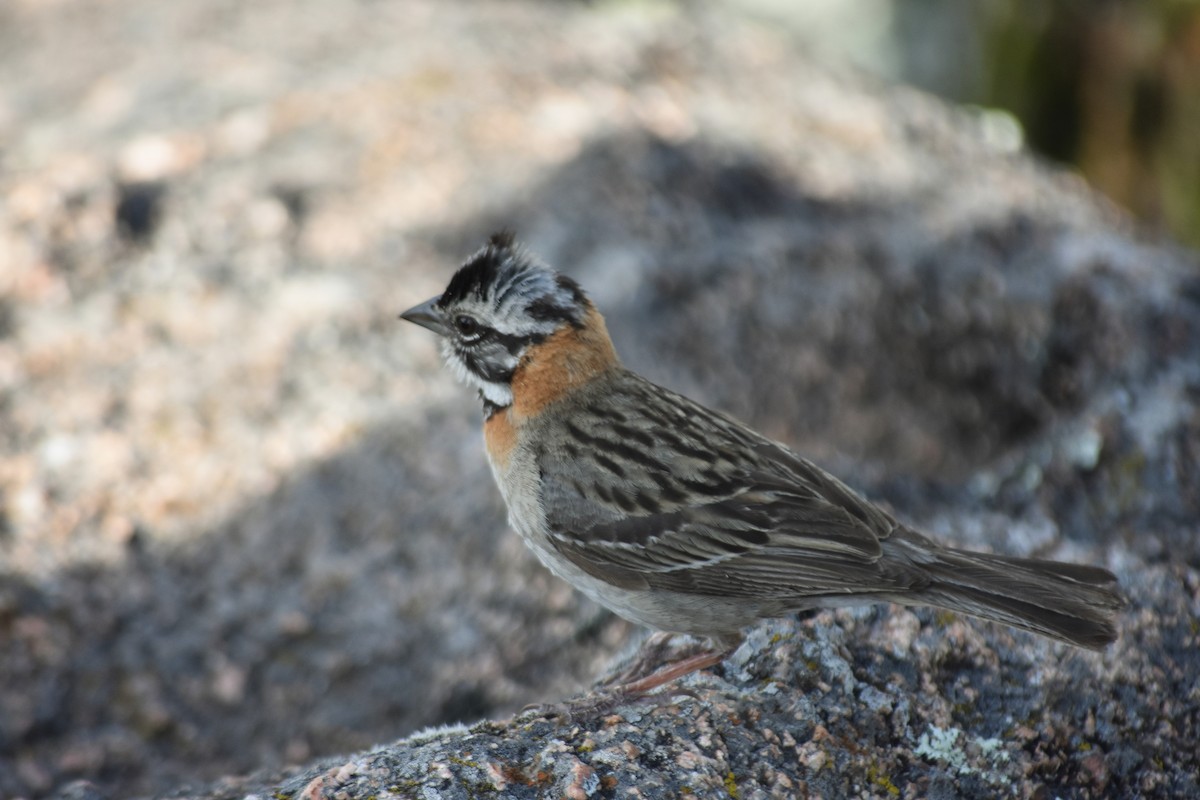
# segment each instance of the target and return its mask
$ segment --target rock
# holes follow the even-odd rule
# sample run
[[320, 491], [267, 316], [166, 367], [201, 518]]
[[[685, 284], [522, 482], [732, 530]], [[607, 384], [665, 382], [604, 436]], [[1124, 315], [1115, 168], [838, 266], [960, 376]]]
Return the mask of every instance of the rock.
[[[1195, 254], [1142, 237], [1123, 215], [1076, 181], [997, 141], [976, 115], [815, 62], [772, 31], [719, 8], [626, 9], [585, 4], [320, 3], [301, 16], [280, 0], [230, 8], [124, 0], [84, 19], [55, 4], [14, 5], [0, 29], [0, 107], [30, 109], [6, 138], [0, 214], [0, 795], [229, 797], [712, 796], [1186, 796], [1198, 794], [1200, 555], [1200, 275]], [[1131, 599], [1117, 644], [1098, 655], [923, 609], [864, 608], [763, 623], [721, 667], [687, 678], [670, 697], [558, 722], [512, 715], [527, 703], [559, 702], [609, 674], [633, 632], [547, 575], [510, 532], [482, 456], [474, 400], [442, 370], [429, 337], [393, 322], [396, 312], [434, 293], [486, 232], [506, 224], [590, 289], [631, 366], [790, 443], [942, 540], [1103, 565], [1117, 572]]]

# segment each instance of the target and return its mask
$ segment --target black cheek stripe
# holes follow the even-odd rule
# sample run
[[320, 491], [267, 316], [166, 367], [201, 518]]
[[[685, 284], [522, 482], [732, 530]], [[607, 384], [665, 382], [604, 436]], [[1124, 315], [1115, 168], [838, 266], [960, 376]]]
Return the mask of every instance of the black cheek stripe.
[[513, 370], [490, 364], [469, 351], [460, 349], [459, 354], [468, 370], [481, 379], [496, 383], [507, 383], [511, 381]]

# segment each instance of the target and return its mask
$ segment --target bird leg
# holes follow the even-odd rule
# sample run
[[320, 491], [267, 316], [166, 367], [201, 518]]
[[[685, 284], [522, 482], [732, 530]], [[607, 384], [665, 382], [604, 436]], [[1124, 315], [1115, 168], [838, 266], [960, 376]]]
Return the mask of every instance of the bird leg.
[[669, 652], [671, 643], [676, 634], [661, 631], [653, 633], [643, 641], [634, 654], [618, 667], [618, 671], [604, 678], [597, 684], [598, 688], [605, 688], [619, 686], [643, 678], [670, 661]]
[[662, 667], [649, 675], [616, 686], [609, 690], [612, 694], [627, 700], [639, 699], [668, 683], [702, 669], [716, 665], [732, 652], [732, 648], [723, 649], [713, 648], [696, 653]]
[[518, 716], [559, 717], [569, 719], [591, 717], [609, 712], [624, 703], [666, 699], [681, 694], [697, 697], [695, 692], [685, 687], [675, 687], [663, 692], [655, 691], [666, 685], [699, 670], [718, 664], [734, 650], [739, 642], [718, 641], [709, 647], [698, 643], [684, 651], [689, 653], [681, 658], [664, 659], [673, 635], [666, 633], [656, 633], [647, 640], [635, 660], [622, 670], [599, 685], [595, 693], [558, 703], [527, 706]]

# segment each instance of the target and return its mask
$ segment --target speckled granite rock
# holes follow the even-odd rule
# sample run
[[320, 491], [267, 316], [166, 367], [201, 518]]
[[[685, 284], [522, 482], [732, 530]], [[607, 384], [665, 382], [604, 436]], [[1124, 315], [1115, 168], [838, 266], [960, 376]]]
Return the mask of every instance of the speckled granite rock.
[[[1185, 745], [1186, 732], [1149, 731], [1131, 739], [1131, 729], [1145, 727], [1123, 700], [1137, 683], [1165, 699], [1194, 690], [1194, 675], [1167, 674], [1147, 685], [1153, 667], [1131, 642], [1157, 638], [1159, 631], [1131, 625], [1114, 668], [1110, 659], [1053, 645], [1019, 646], [1001, 636], [993, 643], [957, 620], [945, 628], [921, 613], [868, 611], [818, 615], [808, 624], [777, 622], [760, 626], [718, 672], [686, 678], [675, 700], [636, 704], [556, 723], [534, 717], [429, 730], [392, 745], [314, 766], [289, 777], [236, 783], [174, 798], [238, 798], [252, 796], [293, 798], [656, 797], [921, 797], [1190, 795], [1200, 788], [1190, 767], [1161, 757]], [[1190, 615], [1182, 595], [1165, 616], [1180, 625]]]
[[[498, 796], [892, 796], [1174, 797], [1194, 794], [1200, 721], [1200, 271], [1194, 254], [1140, 238], [1123, 217], [1074, 181], [1014, 152], [986, 119], [816, 64], [777, 33], [715, 5], [390, 2], [178, 2], [8, 3], [0, 11], [0, 750], [0, 797], [97, 797]], [[1119, 574], [1132, 599], [1116, 646], [1094, 655], [923, 610], [875, 608], [765, 624], [723, 668], [690, 678], [674, 701], [564, 723], [504, 721], [525, 704], [563, 699], [605, 674], [632, 632], [546, 575], [509, 532], [481, 454], [474, 401], [441, 370], [431, 341], [394, 323], [395, 312], [439, 289], [456, 262], [497, 225], [513, 225], [541, 254], [581, 279], [606, 312], [619, 349], [637, 370], [738, 416], [825, 464], [933, 535], [970, 546], [1104, 564]], [[429, 725], [501, 719], [366, 750]]]

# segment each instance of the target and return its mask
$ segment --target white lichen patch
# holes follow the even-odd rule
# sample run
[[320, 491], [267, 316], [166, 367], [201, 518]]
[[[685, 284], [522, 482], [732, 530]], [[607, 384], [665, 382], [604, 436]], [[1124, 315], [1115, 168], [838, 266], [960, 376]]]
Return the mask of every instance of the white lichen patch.
[[971, 737], [957, 727], [944, 729], [937, 726], [931, 727], [919, 737], [914, 753], [929, 760], [942, 763], [959, 775], [977, 775], [993, 785], [1003, 782], [1006, 778], [1000, 772], [991, 770], [984, 771], [971, 764], [968, 756], [976, 752], [984, 757], [991, 766], [996, 769], [1010, 761], [1010, 756], [1004, 748], [1003, 740], [996, 738]]

